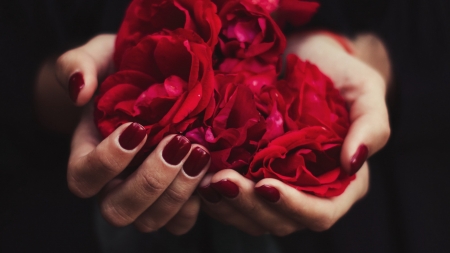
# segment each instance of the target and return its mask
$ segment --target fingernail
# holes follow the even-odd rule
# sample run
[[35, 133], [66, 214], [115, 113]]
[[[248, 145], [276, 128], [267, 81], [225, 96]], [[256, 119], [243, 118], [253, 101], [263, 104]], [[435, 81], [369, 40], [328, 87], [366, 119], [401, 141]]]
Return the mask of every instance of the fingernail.
[[119, 138], [119, 143], [123, 149], [128, 150], [132, 150], [138, 146], [145, 137], [146, 135], [146, 129], [141, 125], [137, 123], [132, 123], [122, 132]]
[[220, 193], [226, 197], [231, 198], [235, 198], [239, 194], [239, 190], [238, 186], [234, 183], [226, 179], [225, 179], [218, 182], [214, 183], [211, 184], [211, 187], [216, 190]]
[[219, 193], [218, 193], [213, 189], [212, 189], [210, 185], [209, 185], [202, 187], [198, 187], [197, 192], [207, 201], [213, 203], [218, 203], [221, 199], [221, 197]]
[[68, 92], [69, 90], [69, 95], [71, 99], [74, 103], [76, 102], [79, 94], [81, 90], [85, 85], [84, 81], [83, 76], [80, 72], [76, 72], [70, 77], [69, 81]]
[[174, 137], [173, 137], [171, 141], [167, 144], [162, 153], [164, 160], [168, 163], [172, 165], [176, 165], [180, 163], [188, 153], [190, 149], [191, 145], [191, 144], [187, 138], [183, 136], [179, 135], [178, 135]]
[[280, 198], [280, 194], [278, 190], [274, 187], [267, 185], [262, 185], [262, 186], [255, 188], [255, 192], [268, 201], [273, 203], [277, 202]]
[[368, 157], [368, 149], [366, 145], [363, 144], [359, 146], [356, 152], [352, 158], [350, 162], [350, 175], [354, 175], [362, 166], [367, 159]]
[[210, 154], [201, 148], [199, 147], [195, 147], [191, 152], [189, 156], [185, 162], [183, 166], [183, 169], [188, 176], [194, 177], [200, 174], [200, 173], [209, 161], [210, 159]]

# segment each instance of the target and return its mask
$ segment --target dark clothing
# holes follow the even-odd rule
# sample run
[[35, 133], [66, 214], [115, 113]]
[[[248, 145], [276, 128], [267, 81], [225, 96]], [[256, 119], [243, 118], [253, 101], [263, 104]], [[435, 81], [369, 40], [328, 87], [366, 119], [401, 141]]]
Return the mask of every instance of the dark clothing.
[[120, 251], [118, 245], [129, 240], [123, 247], [134, 247], [139, 252], [145, 248], [153, 248], [155, 252], [254, 252], [349, 252], [448, 252], [450, 248], [450, 202], [446, 196], [450, 196], [450, 165], [446, 158], [450, 136], [449, 104], [450, 83], [450, 2], [446, 0], [352, 0], [323, 0], [321, 9], [309, 26], [325, 28], [352, 36], [363, 31], [375, 32], [385, 41], [392, 61], [395, 78], [393, 100], [390, 106], [392, 137], [386, 148], [371, 159], [370, 191], [366, 197], [355, 205], [346, 216], [328, 231], [321, 233], [304, 231], [282, 238], [270, 237], [252, 238], [230, 228], [222, 226], [203, 215], [192, 232], [182, 237], [174, 237], [163, 231], [152, 235], [137, 234], [131, 227], [120, 230], [110, 228], [97, 218], [97, 230], [92, 230], [91, 201], [81, 201], [67, 191], [65, 175], [69, 138], [57, 136], [40, 129], [33, 116], [32, 85], [39, 63], [49, 55], [63, 51], [76, 44], [87, 40], [95, 34], [106, 31], [113, 32], [117, 29], [128, 1], [55, 1], [34, 1], [16, 0], [0, 2], [0, 79], [3, 83], [0, 100], [3, 129], [0, 133], [0, 176], [2, 199], [0, 218], [0, 252], [90, 252], [98, 250], [97, 244]]

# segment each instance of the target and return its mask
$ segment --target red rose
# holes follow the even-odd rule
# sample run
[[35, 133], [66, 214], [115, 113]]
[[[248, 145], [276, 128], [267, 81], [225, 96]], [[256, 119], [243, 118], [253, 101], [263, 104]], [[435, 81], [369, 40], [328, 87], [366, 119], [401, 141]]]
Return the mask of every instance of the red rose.
[[254, 58], [250, 58], [242, 60], [237, 59], [227, 58], [220, 66], [219, 71], [225, 73], [240, 73], [238, 74], [245, 77], [242, 81], [252, 90], [254, 94], [259, 94], [263, 86], [273, 85], [276, 81], [278, 76], [276, 66], [269, 64], [264, 64]]
[[192, 130], [185, 134], [191, 141], [202, 144], [210, 151], [211, 157], [211, 161], [210, 172], [215, 172], [224, 169], [230, 168], [241, 172], [245, 172], [258, 147], [258, 144], [266, 130], [265, 120], [257, 110], [253, 93], [243, 82], [242, 76], [232, 75], [217, 75], [216, 99], [217, 103], [214, 115], [206, 125]]
[[300, 26], [306, 24], [313, 16], [316, 12], [320, 5], [317, 2], [300, 0], [280, 0], [279, 7], [277, 11], [277, 20], [281, 28], [287, 23], [288, 23], [294, 26]]
[[[285, 116], [286, 112], [286, 104], [283, 97], [274, 85], [267, 85], [262, 88], [258, 96], [256, 96], [256, 101], [257, 107], [260, 112], [264, 117], [266, 121], [266, 132], [262, 138], [260, 142], [260, 147], [265, 147], [267, 143], [278, 137], [282, 135], [286, 132]], [[283, 81], [278, 81], [277, 86], [280, 86]]]
[[122, 60], [122, 56], [128, 48], [134, 46], [145, 36], [165, 30], [173, 30], [181, 28], [195, 32], [212, 48], [218, 43], [218, 36], [221, 26], [220, 20], [216, 13], [218, 8], [209, 0], [134, 0], [129, 6], [122, 24], [118, 32], [116, 43], [116, 48], [114, 60], [118, 69]]
[[96, 100], [96, 120], [99, 130], [106, 137], [120, 125], [126, 122], [137, 122], [141, 124], [147, 129], [148, 139], [141, 153], [149, 152], [166, 134], [183, 132], [197, 120], [205, 120], [212, 115], [214, 108], [214, 75], [211, 64], [212, 53], [209, 46], [198, 36], [194, 33], [183, 29], [179, 29], [172, 32], [168, 31], [160, 34], [147, 35], [136, 46], [132, 47], [124, 53], [121, 68], [118, 72], [110, 76], [102, 83], [99, 94]]
[[280, 0], [247, 0], [256, 5], [258, 5], [264, 9], [268, 12], [270, 13], [274, 11], [278, 8]]
[[225, 3], [219, 11], [219, 15], [222, 22], [222, 29], [219, 38], [219, 43], [220, 49], [218, 53], [223, 59], [229, 58], [244, 59], [256, 57], [263, 64], [272, 64], [277, 66], [281, 55], [286, 47], [286, 38], [278, 26], [267, 11], [260, 7], [252, 4], [246, 0], [230, 0]]
[[346, 103], [341, 96], [338, 90], [335, 89], [331, 80], [326, 76], [314, 65], [308, 62], [304, 62], [294, 55], [287, 56], [287, 64], [286, 81], [285, 85], [278, 85], [277, 87], [283, 95], [286, 105], [287, 116], [285, 116], [286, 123], [289, 130], [297, 130], [309, 126], [321, 126], [334, 133], [343, 139], [346, 135], [349, 127], [349, 117]]
[[306, 127], [300, 130], [289, 132], [275, 139], [264, 149], [263, 149], [256, 154], [245, 177], [255, 180], [260, 180], [264, 178], [275, 178], [301, 191], [305, 191], [321, 197], [331, 197], [340, 195], [346, 188], [350, 182], [355, 176], [350, 177], [341, 169], [339, 159], [343, 140], [332, 132], [322, 127], [315, 126], [313, 127]]
[[318, 196], [330, 197], [340, 195], [354, 177], [349, 177], [340, 167], [340, 155], [342, 144], [349, 127], [349, 117], [345, 102], [333, 85], [332, 81], [327, 77], [312, 63], [301, 61], [296, 55], [289, 55], [287, 59], [287, 73], [286, 80], [277, 81], [276, 88], [272, 87], [266, 88], [259, 97], [258, 104], [261, 112], [268, 114], [276, 106], [276, 113], [272, 121], [279, 122], [271, 132], [276, 133], [281, 133], [279, 124], [283, 124], [287, 133], [271, 141], [265, 149], [258, 150], [246, 176], [254, 180], [270, 177], [279, 179], [297, 189], [310, 192]]

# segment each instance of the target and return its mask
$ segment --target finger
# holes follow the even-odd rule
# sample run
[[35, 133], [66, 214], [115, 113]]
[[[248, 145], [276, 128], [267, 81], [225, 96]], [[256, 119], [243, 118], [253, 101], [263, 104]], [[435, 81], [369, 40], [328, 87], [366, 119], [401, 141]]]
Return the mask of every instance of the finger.
[[245, 216], [252, 220], [259, 225], [272, 234], [278, 236], [285, 236], [298, 230], [299, 226], [296, 222], [286, 217], [275, 210], [257, 195], [254, 189], [254, 182], [244, 177], [234, 170], [222, 170], [215, 174], [211, 181], [211, 186], [224, 196], [224, 201], [228, 203]]
[[69, 189], [76, 195], [84, 198], [91, 197], [98, 193], [106, 183], [122, 172], [128, 165], [136, 154], [144, 144], [146, 139], [146, 131], [143, 126], [136, 123], [128, 123], [121, 126], [109, 136], [99, 143], [98, 132], [94, 125], [92, 117], [87, 114], [83, 118], [74, 133], [72, 144], [71, 154], [69, 160], [67, 177]]
[[198, 215], [200, 208], [200, 204], [201, 202], [199, 197], [195, 195], [190, 197], [186, 203], [184, 204], [178, 212], [165, 226], [166, 230], [175, 235], [182, 235], [188, 232], [195, 225]]
[[351, 85], [346, 85], [347, 92], [351, 94], [351, 89], [357, 89], [359, 94], [353, 99], [353, 95], [347, 95], [350, 108], [350, 117], [351, 125], [343, 144], [341, 155], [341, 162], [344, 169], [351, 175], [355, 174], [361, 167], [368, 158], [382, 148], [388, 141], [390, 134], [390, 130], [388, 114], [385, 98], [385, 85], [381, 77], [374, 72], [370, 72], [372, 75], [367, 74], [367, 79], [361, 81], [358, 87]]
[[222, 199], [218, 192], [212, 188], [210, 184], [212, 175], [206, 175], [200, 184], [200, 186], [197, 191], [202, 198], [202, 210], [210, 216], [215, 219], [226, 225], [233, 226], [242, 231], [253, 236], [260, 236], [268, 231], [262, 227], [252, 220], [242, 214], [234, 208], [228, 203]]
[[105, 219], [115, 226], [123, 226], [128, 225], [135, 221], [141, 214], [157, 200], [170, 185], [180, 171], [185, 160], [191, 148], [191, 144], [185, 137], [178, 135], [172, 135], [163, 139], [152, 153], [146, 159], [133, 174], [127, 177], [123, 183], [119, 185], [106, 195], [101, 201], [100, 209]]
[[100, 35], [95, 37], [86, 44], [80, 47], [71, 50], [65, 53], [58, 58], [56, 64], [56, 76], [60, 84], [68, 93], [72, 101], [77, 105], [83, 105], [89, 102], [97, 88], [98, 83], [97, 79], [103, 79], [105, 76], [113, 71], [113, 63], [112, 58], [114, 50], [115, 35]]
[[256, 190], [272, 207], [277, 209], [285, 215], [293, 219], [314, 231], [323, 231], [328, 229], [349, 210], [352, 205], [366, 194], [368, 189], [368, 167], [366, 163], [358, 173], [356, 179], [351, 183], [343, 194], [333, 198], [322, 198], [299, 191], [275, 179], [263, 179], [255, 185]]
[[156, 201], [142, 214], [137, 219], [134, 224], [141, 232], [150, 232], [155, 231], [162, 227], [176, 215], [195, 190], [203, 176], [209, 168], [210, 160], [210, 155], [204, 148], [198, 145], [192, 145], [191, 150], [186, 161], [182, 164], [182, 169], [168, 187]]

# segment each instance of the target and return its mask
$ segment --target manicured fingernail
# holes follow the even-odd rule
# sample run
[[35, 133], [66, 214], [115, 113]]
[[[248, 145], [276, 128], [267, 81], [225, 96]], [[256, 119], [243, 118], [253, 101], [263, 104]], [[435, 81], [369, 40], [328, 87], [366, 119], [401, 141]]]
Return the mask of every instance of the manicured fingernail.
[[137, 123], [132, 123], [122, 132], [119, 138], [119, 143], [123, 149], [130, 150], [132, 150], [138, 146], [145, 137], [146, 135], [146, 129], [141, 125]]
[[238, 196], [239, 192], [239, 190], [238, 186], [234, 183], [226, 179], [220, 181], [215, 183], [211, 183], [211, 187], [216, 190], [220, 193], [226, 197], [230, 198], [234, 198]]
[[189, 156], [185, 162], [183, 166], [183, 169], [188, 176], [194, 177], [200, 174], [200, 173], [209, 161], [210, 159], [210, 154], [201, 148], [199, 147], [195, 147], [191, 152]]
[[278, 190], [274, 187], [267, 185], [262, 185], [262, 186], [255, 188], [255, 192], [268, 201], [273, 203], [277, 202], [280, 198], [280, 194]]
[[180, 163], [188, 153], [190, 149], [191, 145], [190, 141], [185, 137], [180, 135], [176, 135], [178, 136], [173, 137], [171, 141], [167, 144], [162, 153], [164, 160], [168, 163], [172, 165], [176, 165]]
[[210, 185], [209, 185], [202, 187], [198, 187], [197, 192], [207, 201], [213, 203], [218, 203], [221, 199], [221, 198], [220, 194], [213, 189], [212, 189]]
[[79, 94], [85, 85], [84, 79], [82, 74], [80, 72], [76, 72], [71, 76], [69, 80], [69, 84], [68, 88], [69, 94], [70, 97], [73, 102], [76, 102]]
[[354, 175], [362, 166], [367, 159], [368, 157], [368, 149], [366, 145], [363, 144], [359, 146], [356, 152], [352, 158], [350, 162], [350, 175]]

